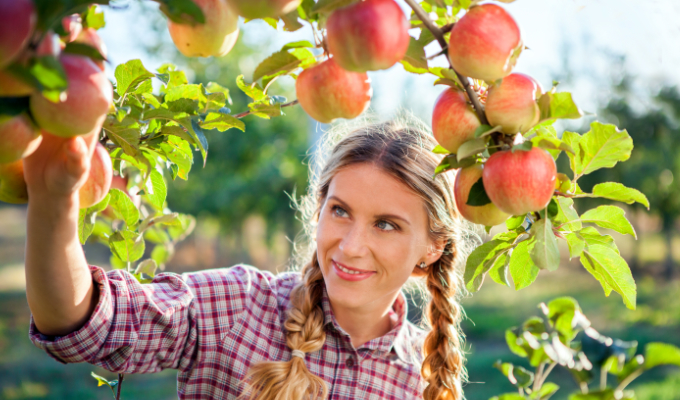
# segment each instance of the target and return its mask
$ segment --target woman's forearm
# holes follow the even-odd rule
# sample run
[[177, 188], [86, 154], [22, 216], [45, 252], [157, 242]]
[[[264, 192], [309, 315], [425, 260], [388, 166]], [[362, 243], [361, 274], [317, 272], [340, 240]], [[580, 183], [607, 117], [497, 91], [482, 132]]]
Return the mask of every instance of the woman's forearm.
[[63, 198], [49, 198], [31, 197], [28, 208], [26, 256], [26, 266], [27, 298], [36, 326], [41, 333], [48, 335], [65, 335], [79, 329], [90, 317], [99, 298], [98, 287], [93, 285], [92, 276], [86, 261], [83, 250], [78, 239], [77, 228], [79, 209], [76, 191], [72, 196]]

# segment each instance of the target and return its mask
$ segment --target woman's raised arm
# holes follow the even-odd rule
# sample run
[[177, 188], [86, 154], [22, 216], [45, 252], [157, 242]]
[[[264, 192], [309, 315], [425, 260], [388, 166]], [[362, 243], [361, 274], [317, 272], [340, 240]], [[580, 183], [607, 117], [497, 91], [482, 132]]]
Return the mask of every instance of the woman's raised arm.
[[91, 156], [97, 139], [96, 133], [70, 139], [61, 138], [43, 132], [43, 140], [38, 150], [24, 160], [24, 172], [29, 194], [25, 263], [27, 288], [27, 299], [37, 328], [45, 335], [65, 335], [78, 329], [88, 320], [98, 300], [98, 291], [92, 280], [82, 247], [79, 243], [77, 229], [79, 211], [78, 200], [78, 190], [87, 178]]

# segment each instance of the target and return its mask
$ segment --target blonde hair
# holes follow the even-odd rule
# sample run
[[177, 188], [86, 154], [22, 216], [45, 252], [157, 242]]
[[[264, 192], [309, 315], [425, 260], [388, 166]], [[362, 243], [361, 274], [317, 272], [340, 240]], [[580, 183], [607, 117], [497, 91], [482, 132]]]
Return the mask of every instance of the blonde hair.
[[[337, 126], [326, 133], [310, 165], [310, 184], [307, 194], [294, 203], [304, 223], [304, 232], [295, 245], [295, 265], [304, 265], [301, 270], [302, 279], [291, 291], [291, 306], [285, 324], [288, 348], [308, 353], [320, 350], [325, 340], [324, 319], [321, 303], [324, 282], [313, 241], [320, 211], [326, 198], [331, 180], [338, 171], [353, 164], [372, 163], [402, 182], [422, 198], [427, 209], [431, 239], [447, 243], [439, 260], [426, 268], [425, 287], [430, 299], [425, 312], [424, 325], [430, 329], [423, 343], [423, 357], [421, 372], [425, 385], [423, 396], [425, 400], [463, 400], [462, 384], [467, 378], [463, 347], [465, 337], [460, 328], [460, 322], [464, 314], [458, 299], [467, 293], [462, 282], [462, 271], [458, 266], [470, 250], [469, 237], [471, 231], [464, 224], [458, 214], [453, 196], [453, 173], [434, 175], [434, 170], [443, 157], [431, 152], [436, 143], [424, 124], [410, 115], [404, 115], [394, 120], [383, 123], [370, 123], [365, 119]], [[288, 361], [268, 361], [253, 365], [246, 378], [250, 389], [248, 398], [252, 400], [304, 399], [327, 398], [327, 384], [307, 369], [303, 358], [293, 357]]]

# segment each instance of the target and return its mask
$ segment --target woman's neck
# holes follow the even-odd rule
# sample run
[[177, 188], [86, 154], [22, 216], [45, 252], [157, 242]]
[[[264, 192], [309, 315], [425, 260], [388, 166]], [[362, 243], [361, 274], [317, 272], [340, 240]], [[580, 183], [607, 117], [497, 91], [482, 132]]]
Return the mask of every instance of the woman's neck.
[[369, 306], [360, 308], [352, 308], [338, 307], [331, 305], [335, 319], [342, 329], [350, 335], [352, 344], [356, 348], [371, 340], [384, 335], [390, 331], [392, 327], [392, 323], [389, 314], [391, 308], [399, 293], [396, 293], [393, 297], [386, 302], [378, 302], [381, 304], [373, 304]]

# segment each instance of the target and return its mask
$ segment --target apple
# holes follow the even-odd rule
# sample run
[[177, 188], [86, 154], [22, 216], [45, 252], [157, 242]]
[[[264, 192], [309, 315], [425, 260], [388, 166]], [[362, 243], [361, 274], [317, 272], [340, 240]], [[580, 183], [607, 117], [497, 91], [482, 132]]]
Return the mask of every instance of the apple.
[[0, 164], [0, 201], [15, 204], [24, 204], [28, 202], [28, 193], [26, 184], [24, 178], [24, 173], [23, 160], [19, 160], [14, 162], [5, 164]]
[[247, 19], [265, 18], [267, 17], [276, 18], [280, 16], [296, 10], [302, 0], [230, 0], [230, 3], [239, 15]]
[[60, 53], [62, 49], [62, 44], [60, 40], [59, 36], [50, 30], [45, 35], [41, 42], [38, 45], [36, 49], [36, 56], [47, 56], [49, 55], [57, 57]]
[[486, 107], [486, 114], [491, 126], [502, 126], [502, 132], [508, 134], [525, 133], [538, 123], [540, 118], [540, 110], [537, 101], [543, 92], [539, 83], [527, 75], [519, 73], [512, 73], [496, 83], [491, 84], [487, 94]]
[[523, 48], [519, 27], [513, 18], [500, 6], [493, 4], [485, 4], [472, 7], [454, 26], [450, 35], [448, 52], [451, 63], [456, 71], [465, 76], [490, 82], [500, 79], [510, 74]]
[[499, 151], [491, 155], [485, 164], [483, 172], [483, 184], [489, 198], [500, 210], [513, 215], [521, 215], [546, 208], [554, 192], [556, 175], [556, 167], [554, 159], [546, 150], [535, 147], [528, 151], [522, 150], [509, 150]]
[[0, 97], [18, 97], [27, 96], [34, 92], [34, 88], [29, 84], [17, 77], [8, 70], [0, 70]]
[[34, 125], [28, 116], [24, 114], [14, 116], [0, 116], [0, 164], [14, 162], [23, 158], [33, 153], [39, 145], [42, 139], [40, 132]]
[[108, 193], [112, 183], [112, 162], [109, 153], [101, 143], [97, 143], [94, 152], [92, 156], [88, 178], [84, 184], [79, 190], [80, 209], [82, 209], [90, 207], [100, 202]]
[[32, 0], [0, 0], [0, 69], [3, 69], [11, 63], [28, 44], [37, 21], [37, 14]]
[[336, 10], [329, 17], [326, 25], [328, 50], [337, 64], [349, 71], [361, 72], [386, 69], [392, 66], [404, 57], [408, 48], [410, 37], [408, 33], [410, 25], [404, 13], [394, 0], [364, 0]]
[[182, 24], [168, 20], [168, 28], [172, 39], [179, 51], [187, 57], [198, 57], [221, 56], [226, 55], [233, 47], [239, 35], [238, 22], [238, 16], [226, 0], [193, 0], [201, 9], [205, 17], [205, 24]]
[[329, 123], [338, 118], [352, 119], [358, 116], [369, 106], [372, 95], [372, 88], [367, 74], [347, 71], [342, 68], [331, 58], [323, 62], [302, 71], [296, 81], [296, 92], [299, 103], [306, 113], [316, 120], [323, 123]]
[[[82, 31], [75, 40], [75, 42], [80, 43], [86, 44], [98, 50], [101, 55], [105, 58], [107, 58], [107, 49], [105, 44], [98, 34], [94, 28], [87, 28]], [[92, 60], [103, 71], [105, 70], [105, 66], [103, 60]]]
[[482, 206], [474, 206], [466, 205], [471, 187], [483, 176], [483, 167], [479, 163], [471, 166], [460, 169], [457, 174], [454, 185], [454, 195], [457, 208], [462, 217], [471, 222], [487, 226], [494, 226], [503, 223], [510, 215], [501, 211], [493, 202]]
[[468, 101], [466, 93], [453, 87], [449, 87], [440, 94], [435, 103], [432, 118], [432, 128], [434, 137], [440, 145], [450, 152], [456, 153], [461, 144], [468, 140], [474, 138], [474, 132], [481, 124], [472, 106]]
[[62, 26], [66, 34], [63, 38], [66, 43], [72, 42], [76, 39], [83, 29], [81, 16], [78, 14], [74, 14], [62, 18]]
[[[14, 75], [9, 69], [0, 70], [0, 97], [20, 97], [27, 96], [35, 92], [35, 88], [30, 83], [23, 80], [19, 77]], [[60, 53], [59, 37], [51, 31], [49, 31], [34, 51], [36, 56], [56, 56]], [[27, 68], [27, 63], [31, 55], [31, 50], [27, 48], [16, 57], [15, 61]]]
[[30, 109], [33, 116], [40, 127], [55, 135], [63, 137], [72, 137], [92, 132], [97, 126], [101, 126], [113, 101], [113, 91], [112, 86], [106, 76], [91, 59], [83, 56], [68, 54], [63, 54], [59, 57], [68, 78], [68, 86], [66, 100], [54, 103], [46, 99], [39, 93], [32, 94], [30, 98]]

